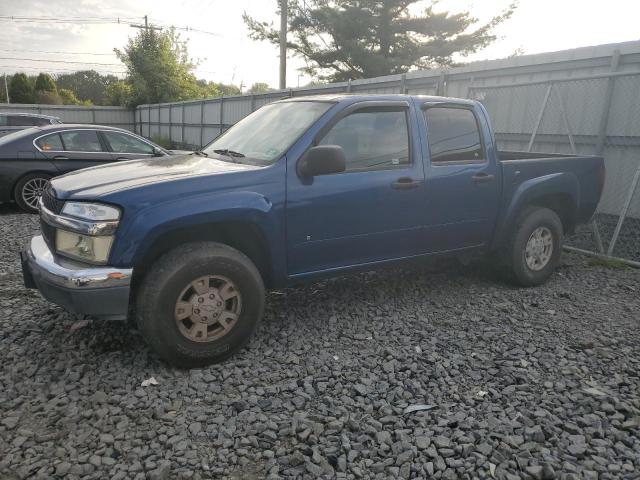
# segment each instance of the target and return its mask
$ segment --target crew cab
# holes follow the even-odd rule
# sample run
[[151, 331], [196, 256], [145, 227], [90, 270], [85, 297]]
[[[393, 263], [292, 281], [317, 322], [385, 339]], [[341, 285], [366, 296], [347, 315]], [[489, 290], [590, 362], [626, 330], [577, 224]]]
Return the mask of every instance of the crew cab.
[[547, 280], [559, 262], [564, 235], [591, 218], [599, 201], [604, 181], [603, 158], [498, 151], [485, 108], [476, 101], [437, 97], [393, 95], [384, 96], [340, 95], [285, 99], [263, 107], [242, 120], [202, 150], [189, 155], [144, 159], [85, 169], [54, 178], [40, 201], [42, 235], [34, 237], [22, 256], [25, 284], [70, 311], [108, 319], [135, 318], [148, 344], [170, 363], [187, 368], [223, 360], [247, 343], [263, 313], [265, 290], [415, 259], [449, 256], [490, 255], [502, 264], [512, 280], [522, 286], [535, 286]]

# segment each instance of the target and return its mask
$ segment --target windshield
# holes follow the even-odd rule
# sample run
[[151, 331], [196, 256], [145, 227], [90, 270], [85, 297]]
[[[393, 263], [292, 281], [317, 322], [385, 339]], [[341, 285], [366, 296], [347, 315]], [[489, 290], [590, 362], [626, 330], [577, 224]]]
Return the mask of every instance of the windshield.
[[203, 151], [208, 154], [217, 154], [230, 161], [266, 165], [273, 163], [324, 113], [334, 104], [326, 102], [300, 101], [276, 103], [265, 106], [236, 123], [232, 128], [209, 144]]

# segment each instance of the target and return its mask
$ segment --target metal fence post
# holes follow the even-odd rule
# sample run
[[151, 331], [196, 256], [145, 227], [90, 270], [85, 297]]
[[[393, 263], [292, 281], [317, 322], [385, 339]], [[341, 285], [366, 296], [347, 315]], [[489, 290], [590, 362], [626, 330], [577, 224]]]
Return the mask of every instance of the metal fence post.
[[201, 108], [200, 123], [200, 147], [201, 149], [204, 145], [204, 139], [203, 141], [204, 133], [204, 114], [205, 100], [202, 100], [200, 104]]
[[172, 131], [173, 123], [173, 116], [172, 112], [173, 108], [173, 104], [170, 104], [169, 107], [169, 139], [172, 144], [173, 144], [172, 134], [173, 130]]
[[185, 102], [181, 103], [181, 119], [182, 117], [181, 126], [181, 142], [183, 145], [183, 149], [186, 145], [185, 136], [185, 127], [186, 123], [185, 114]]
[[613, 234], [607, 250], [607, 255], [611, 257], [616, 243], [623, 223], [625, 219], [627, 214], [636, 189], [640, 178], [640, 163], [637, 168], [629, 190], [628, 194], [621, 212]]
[[[615, 76], [610, 76], [607, 81], [605, 93], [603, 109], [598, 132], [598, 137], [595, 149], [596, 155], [603, 155], [606, 139], [606, 135], [609, 121], [611, 106], [614, 91], [615, 81]], [[620, 50], [616, 49], [612, 55], [610, 72], [615, 73], [618, 69], [620, 58]]]
[[250, 98], [250, 112], [254, 112], [255, 110], [255, 96], [253, 93]]
[[147, 125], [148, 129], [147, 132], [147, 137], [151, 137], [151, 105], [148, 105], [148, 121]]
[[92, 117], [92, 124], [96, 124], [96, 112], [95, 108], [92, 107], [91, 109]]
[[407, 94], [406, 78], [406, 74], [402, 74], [401, 76], [400, 93], [403, 94]]
[[352, 80], [350, 79], [349, 78], [347, 82], [346, 91], [347, 93], [351, 93], [352, 89]]
[[220, 99], [220, 117], [219, 115], [220, 121], [220, 130], [219, 134], [222, 134], [224, 131], [224, 95], [222, 95]]
[[542, 106], [539, 112], [536, 122], [527, 150], [527, 152], [531, 152], [538, 131], [543, 118], [553, 85], [554, 84], [550, 83], [546, 91]]
[[568, 137], [572, 154], [576, 155], [576, 148], [574, 138], [566, 112], [562, 98], [559, 91], [559, 87], [558, 89], [557, 85], [554, 91], [556, 94], [556, 98], [557, 98], [563, 121]]
[[443, 69], [440, 73], [438, 80], [436, 94], [438, 96], [446, 96], [446, 73]]

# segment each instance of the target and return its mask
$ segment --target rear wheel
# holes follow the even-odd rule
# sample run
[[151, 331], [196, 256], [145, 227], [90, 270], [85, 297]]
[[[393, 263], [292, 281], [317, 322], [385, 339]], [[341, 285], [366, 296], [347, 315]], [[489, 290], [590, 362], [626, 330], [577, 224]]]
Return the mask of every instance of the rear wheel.
[[37, 213], [39, 200], [49, 183], [51, 176], [43, 173], [33, 173], [25, 176], [18, 181], [14, 190], [14, 198], [19, 207], [23, 210], [30, 213]]
[[541, 207], [529, 207], [524, 210], [519, 217], [508, 244], [508, 248], [505, 256], [509, 277], [517, 284], [523, 286], [533, 286], [542, 284], [549, 278], [559, 263], [561, 255], [563, 235], [562, 222], [556, 213], [549, 209]]
[[250, 338], [262, 316], [264, 304], [264, 286], [258, 270], [244, 254], [228, 246], [212, 242], [189, 244], [175, 249], [160, 258], [147, 273], [137, 294], [137, 320], [142, 334], [151, 347], [163, 358], [176, 366], [188, 368], [201, 366], [222, 361], [244, 346]]

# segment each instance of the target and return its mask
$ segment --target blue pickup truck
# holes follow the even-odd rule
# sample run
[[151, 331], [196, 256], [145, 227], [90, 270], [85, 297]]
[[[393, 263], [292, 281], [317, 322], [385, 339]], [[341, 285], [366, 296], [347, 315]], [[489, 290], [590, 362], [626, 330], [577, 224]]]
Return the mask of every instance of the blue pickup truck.
[[74, 312], [110, 319], [135, 318], [146, 341], [167, 361], [186, 368], [224, 360], [248, 341], [263, 313], [265, 290], [420, 258], [449, 256], [492, 255], [519, 286], [534, 286], [547, 280], [559, 262], [564, 235], [592, 217], [601, 196], [605, 172], [602, 158], [498, 151], [485, 108], [478, 102], [440, 97], [392, 95], [384, 96], [341, 95], [283, 99], [249, 115], [202, 150], [189, 155], [136, 160], [77, 171], [54, 179], [40, 200], [41, 236], [34, 237], [22, 255], [25, 286], [39, 289], [45, 298]]

